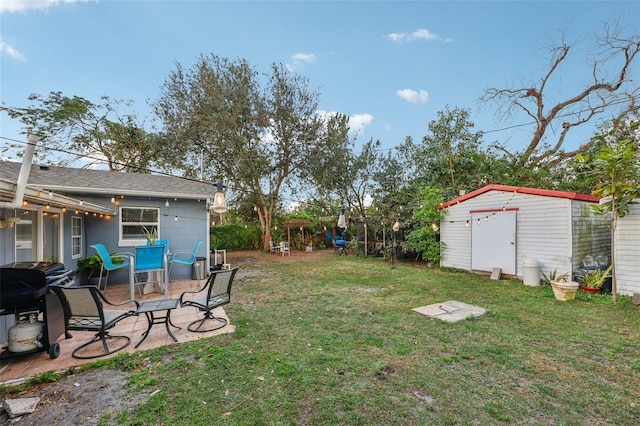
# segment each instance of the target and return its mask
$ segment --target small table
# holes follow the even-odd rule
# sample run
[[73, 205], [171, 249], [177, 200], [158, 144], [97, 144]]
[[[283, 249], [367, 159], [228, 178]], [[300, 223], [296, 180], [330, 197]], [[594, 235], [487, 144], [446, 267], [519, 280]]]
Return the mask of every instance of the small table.
[[[176, 342], [178, 341], [171, 331], [169, 325], [179, 329], [182, 327], [175, 326], [171, 321], [170, 316], [171, 311], [178, 308], [180, 301], [179, 299], [159, 299], [161, 300], [156, 300], [141, 302], [136, 312], [138, 314], [144, 313], [146, 315], [148, 322], [148, 329], [144, 332], [141, 340], [136, 344], [135, 349], [147, 338], [151, 329], [154, 324], [165, 324], [166, 329], [170, 337]], [[166, 311], [165, 316], [154, 316], [154, 312], [159, 312], [161, 311]]]

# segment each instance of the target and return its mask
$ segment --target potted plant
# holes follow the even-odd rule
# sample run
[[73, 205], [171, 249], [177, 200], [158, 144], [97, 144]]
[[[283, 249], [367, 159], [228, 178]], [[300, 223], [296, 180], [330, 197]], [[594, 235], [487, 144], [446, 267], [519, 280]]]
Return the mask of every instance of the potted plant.
[[[574, 299], [579, 285], [577, 282], [571, 281], [569, 279], [569, 273], [565, 273], [550, 279], [550, 284], [553, 290], [555, 296], [557, 300], [565, 301]], [[556, 275], [556, 270], [551, 274]]]
[[91, 283], [93, 278], [96, 278], [100, 276], [100, 272], [102, 268], [102, 261], [100, 257], [96, 254], [88, 257], [78, 259], [77, 262], [76, 276], [78, 277], [79, 284]]
[[158, 238], [158, 235], [157, 228], [153, 228], [150, 230], [143, 225], [141, 223], [140, 225], [143, 230], [145, 237], [149, 244], [147, 245], [153, 246]]
[[594, 294], [599, 293], [612, 268], [611, 264], [607, 269], [603, 271], [600, 269], [594, 269], [589, 271], [580, 279], [581, 289], [585, 292]]
[[[79, 284], [92, 283], [98, 284], [97, 283], [96, 279], [100, 277], [102, 266], [102, 260], [98, 254], [94, 254], [88, 257], [78, 259], [77, 262], [76, 276], [78, 277]], [[119, 264], [123, 262], [123, 260], [118, 254], [114, 254], [111, 256], [113, 264]]]

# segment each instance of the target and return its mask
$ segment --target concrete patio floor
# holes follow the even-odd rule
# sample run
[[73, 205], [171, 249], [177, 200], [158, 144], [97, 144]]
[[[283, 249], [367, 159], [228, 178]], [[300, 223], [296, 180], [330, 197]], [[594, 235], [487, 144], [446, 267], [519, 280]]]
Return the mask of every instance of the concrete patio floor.
[[[115, 356], [118, 353], [92, 360], [75, 359], [71, 355], [72, 351], [83, 343], [92, 339], [95, 333], [89, 332], [72, 331], [73, 338], [67, 339], [62, 336], [56, 341], [61, 345], [60, 356], [51, 360], [46, 352], [20, 356], [0, 361], [0, 384], [19, 383], [35, 375], [49, 371], [64, 371], [68, 368]], [[294, 250], [287, 256], [283, 256], [279, 253], [271, 254], [259, 251], [236, 251], [227, 253], [227, 261], [234, 267], [239, 265], [240, 269], [234, 280], [234, 289], [238, 288], [236, 282], [252, 268], [262, 263], [280, 262], [291, 263], [303, 262], [321, 256], [335, 256], [334, 249], [327, 249], [310, 252]], [[120, 352], [135, 352], [176, 343], [169, 336], [163, 324], [154, 325], [149, 335], [136, 350], [135, 346], [142, 337], [142, 333], [147, 329], [148, 323], [145, 314], [125, 319], [109, 332], [113, 335], [125, 335], [131, 338], [130, 344]], [[230, 323], [222, 329], [207, 333], [194, 333], [187, 330], [188, 324], [203, 316], [193, 307], [175, 309], [171, 314], [172, 323], [182, 328], [180, 329], [171, 328], [179, 343], [212, 337], [235, 331], [235, 327], [222, 308], [215, 311], [216, 316], [226, 318]], [[197, 280], [173, 280], [169, 287], [169, 298], [178, 298], [183, 291], [197, 291]], [[129, 286], [125, 284], [112, 284], [107, 287], [106, 296], [113, 303], [129, 300]], [[136, 290], [136, 301], [144, 301], [162, 299], [163, 295], [158, 292], [140, 296]], [[1, 343], [2, 349], [6, 347], [7, 343]], [[128, 309], [128, 304], [121, 308]]]
[[[119, 323], [110, 331], [110, 335], [120, 335], [129, 336], [131, 340], [130, 344], [120, 352], [94, 359], [76, 359], [71, 356], [74, 349], [93, 338], [95, 332], [71, 331], [72, 338], [66, 339], [62, 335], [57, 341], [60, 345], [60, 356], [52, 360], [46, 352], [18, 356], [6, 359], [0, 360], [0, 384], [6, 384], [19, 383], [33, 376], [49, 371], [63, 371], [71, 367], [78, 366], [98, 360], [107, 359], [123, 352], [131, 353], [175, 343], [168, 334], [164, 324], [154, 324], [148, 336], [136, 350], [135, 345], [143, 338], [142, 333], [148, 329], [148, 321], [144, 314], [127, 318]], [[236, 328], [230, 323], [221, 329], [205, 333], [194, 333], [187, 329], [188, 324], [197, 319], [202, 318], [202, 314], [194, 307], [184, 307], [171, 311], [171, 322], [182, 329], [170, 328], [180, 343], [187, 342], [233, 332]], [[129, 286], [125, 284], [110, 284], [105, 292], [107, 299], [114, 303], [129, 300]], [[179, 298], [183, 291], [197, 291], [197, 280], [175, 280], [170, 283], [169, 290], [169, 298]], [[136, 300], [140, 302], [165, 298], [162, 294], [156, 292], [142, 295], [136, 289]], [[219, 308], [215, 312], [216, 316], [228, 319], [223, 309]], [[128, 303], [118, 309], [132, 309]]]

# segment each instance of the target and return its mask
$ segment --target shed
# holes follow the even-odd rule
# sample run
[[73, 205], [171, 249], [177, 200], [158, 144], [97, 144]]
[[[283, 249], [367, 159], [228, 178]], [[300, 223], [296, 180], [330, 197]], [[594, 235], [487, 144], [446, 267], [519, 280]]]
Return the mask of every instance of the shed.
[[615, 260], [615, 264], [618, 294], [625, 295], [632, 295], [640, 292], [640, 200], [636, 200], [630, 206], [629, 212], [622, 218], [618, 219], [616, 229]]
[[610, 256], [610, 234], [604, 219], [596, 214], [590, 206], [598, 202], [598, 198], [587, 194], [491, 184], [442, 204], [440, 208], [445, 214], [441, 221], [442, 266], [483, 273], [490, 272], [495, 268], [501, 268], [503, 274], [522, 279], [524, 259], [535, 259], [540, 265], [541, 272], [548, 276], [555, 269], [559, 274], [566, 273], [573, 274], [574, 269], [582, 267], [586, 256]]

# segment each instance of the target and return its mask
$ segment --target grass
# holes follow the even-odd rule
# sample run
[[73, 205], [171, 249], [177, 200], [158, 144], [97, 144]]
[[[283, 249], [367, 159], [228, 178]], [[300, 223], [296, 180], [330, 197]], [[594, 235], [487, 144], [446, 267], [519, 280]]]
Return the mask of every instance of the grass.
[[[233, 334], [114, 357], [95, 365], [130, 370], [129, 392], [152, 394], [148, 402], [113, 419], [128, 425], [166, 424], [177, 425], [233, 424], [238, 425], [312, 424], [370, 425], [454, 425], [516, 424], [539, 425], [640, 425], [640, 310], [625, 296], [614, 306], [609, 296], [578, 294], [576, 301], [557, 302], [549, 286], [530, 288], [515, 280], [494, 281], [464, 272], [431, 270], [416, 264], [397, 263], [394, 270], [380, 259], [330, 256], [308, 262], [244, 265], [260, 271], [235, 280], [232, 303], [225, 308], [237, 330]], [[452, 324], [418, 315], [411, 308], [454, 299], [486, 308], [487, 314]]]

